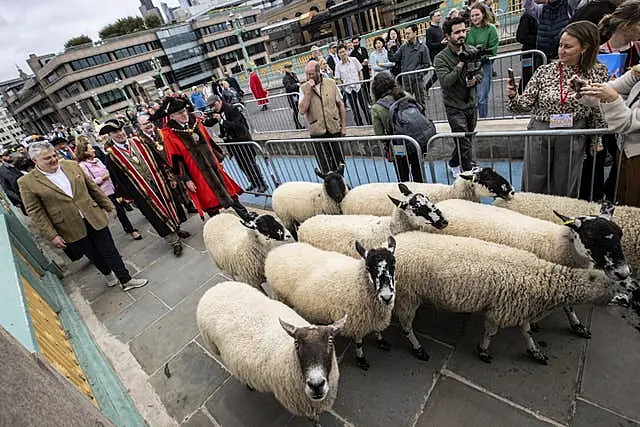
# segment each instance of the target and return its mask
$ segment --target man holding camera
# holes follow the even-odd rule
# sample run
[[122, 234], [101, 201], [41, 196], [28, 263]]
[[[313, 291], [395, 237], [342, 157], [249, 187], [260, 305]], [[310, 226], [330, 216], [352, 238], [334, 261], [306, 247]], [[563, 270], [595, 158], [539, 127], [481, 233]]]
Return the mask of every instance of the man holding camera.
[[[464, 17], [458, 17], [446, 21], [443, 28], [448, 40], [447, 47], [435, 57], [435, 69], [437, 77], [441, 84], [443, 100], [448, 121], [452, 132], [474, 132], [477, 121], [477, 86], [482, 78], [482, 73], [478, 65], [477, 51], [465, 45], [465, 40], [468, 29]], [[458, 176], [460, 172], [470, 170], [472, 166], [472, 151], [471, 142], [467, 137], [456, 138], [456, 143], [449, 163], [449, 167], [454, 177]]]

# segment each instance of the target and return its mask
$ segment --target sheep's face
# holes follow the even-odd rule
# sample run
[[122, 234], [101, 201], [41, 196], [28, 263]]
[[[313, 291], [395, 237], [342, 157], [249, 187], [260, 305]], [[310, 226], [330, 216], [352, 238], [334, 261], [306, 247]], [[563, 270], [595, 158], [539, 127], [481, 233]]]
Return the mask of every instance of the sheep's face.
[[579, 216], [572, 218], [553, 211], [572, 231], [572, 242], [577, 253], [590, 261], [596, 269], [603, 270], [610, 279], [617, 280], [624, 280], [631, 274], [623, 252], [621, 243], [622, 231], [618, 225], [611, 221], [611, 214], [602, 214], [598, 216]]
[[294, 340], [302, 376], [305, 382], [304, 387], [305, 394], [313, 401], [323, 401], [329, 393], [329, 375], [331, 371], [334, 354], [334, 340], [346, 322], [346, 314], [343, 318], [327, 326], [318, 326], [296, 327], [280, 320], [282, 327]]
[[241, 220], [241, 223], [246, 227], [258, 233], [267, 240], [283, 241], [289, 241], [293, 240], [291, 235], [285, 227], [271, 215], [267, 214], [262, 214], [249, 221]]
[[414, 229], [418, 229], [425, 225], [430, 225], [438, 229], [443, 229], [449, 224], [442, 213], [437, 207], [426, 195], [419, 193], [412, 193], [405, 184], [399, 183], [400, 191], [407, 197], [403, 202], [388, 195], [389, 198], [396, 207], [404, 212]]
[[315, 174], [323, 180], [323, 187], [328, 196], [337, 203], [341, 203], [348, 191], [348, 188], [343, 176], [344, 172], [344, 165], [340, 164], [337, 171], [332, 171], [328, 173], [324, 173], [315, 168]]
[[395, 298], [395, 268], [396, 262], [394, 253], [396, 245], [395, 240], [391, 235], [388, 240], [388, 247], [368, 250], [365, 249], [359, 241], [356, 241], [356, 250], [365, 261], [365, 266], [369, 279], [375, 290], [377, 299], [384, 305], [393, 306]]
[[513, 186], [502, 176], [493, 169], [486, 167], [484, 168], [476, 167], [471, 170], [463, 172], [459, 175], [458, 179], [462, 179], [471, 182], [474, 186], [476, 193], [479, 197], [496, 197], [508, 200], [512, 199], [515, 193]]

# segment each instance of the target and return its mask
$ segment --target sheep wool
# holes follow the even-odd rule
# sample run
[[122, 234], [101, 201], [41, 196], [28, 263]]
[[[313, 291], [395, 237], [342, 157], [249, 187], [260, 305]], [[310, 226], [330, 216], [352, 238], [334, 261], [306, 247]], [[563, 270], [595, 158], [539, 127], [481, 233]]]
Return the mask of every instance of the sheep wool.
[[281, 185], [273, 192], [272, 201], [272, 207], [277, 216], [282, 220], [284, 225], [290, 230], [296, 223], [300, 224], [307, 219], [313, 216], [321, 214], [336, 215], [341, 214], [341, 208], [340, 204], [334, 200], [325, 192], [323, 184], [310, 182], [288, 182]]
[[594, 270], [574, 269], [545, 261], [526, 251], [471, 238], [424, 233], [412, 231], [395, 236], [397, 244], [396, 253], [397, 298], [394, 310], [415, 351], [419, 353], [422, 348], [413, 333], [412, 324], [417, 309], [423, 301], [429, 301], [441, 308], [456, 312], [485, 312], [485, 334], [480, 346], [482, 360], [489, 361], [488, 349], [491, 337], [502, 327], [520, 326], [527, 343], [529, 353], [541, 363], [546, 363], [546, 358], [537, 347], [530, 335], [529, 323], [544, 315], [549, 311], [564, 304], [590, 302], [607, 295], [614, 283], [601, 272]]
[[279, 319], [298, 327], [311, 326], [308, 322], [287, 306], [277, 301], [271, 300], [257, 290], [244, 283], [234, 282], [223, 282], [209, 289], [202, 297], [197, 308], [197, 323], [207, 347], [214, 353], [220, 356], [226, 367], [241, 381], [260, 392], [272, 392], [276, 398], [287, 410], [296, 415], [312, 418], [332, 407], [337, 395], [339, 375], [339, 370], [335, 353], [331, 357], [331, 368], [328, 378], [329, 388], [328, 395], [321, 401], [313, 401], [305, 394], [305, 384], [293, 340], [279, 323]]

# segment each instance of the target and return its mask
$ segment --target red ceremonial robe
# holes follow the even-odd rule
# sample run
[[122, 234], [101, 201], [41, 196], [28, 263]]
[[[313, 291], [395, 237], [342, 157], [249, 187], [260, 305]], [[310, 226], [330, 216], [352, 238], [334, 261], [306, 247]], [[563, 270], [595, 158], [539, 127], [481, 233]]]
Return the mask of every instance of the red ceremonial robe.
[[268, 91], [264, 89], [260, 79], [255, 72], [251, 72], [249, 78], [249, 83], [250, 89], [255, 98], [258, 100], [257, 105], [264, 105], [269, 103], [268, 99], [266, 99], [268, 96]]
[[[221, 209], [229, 206], [230, 202], [243, 192], [242, 188], [225, 172], [221, 164], [216, 157], [210, 144], [211, 138], [207, 131], [198, 119], [197, 123], [191, 114], [189, 125], [184, 129], [171, 119], [161, 131], [167, 158], [177, 177], [184, 174], [182, 167], [186, 167], [186, 172], [196, 186], [196, 192], [188, 192], [196, 207], [202, 215], [202, 211], [209, 213], [216, 213]], [[193, 134], [198, 135], [195, 142]]]

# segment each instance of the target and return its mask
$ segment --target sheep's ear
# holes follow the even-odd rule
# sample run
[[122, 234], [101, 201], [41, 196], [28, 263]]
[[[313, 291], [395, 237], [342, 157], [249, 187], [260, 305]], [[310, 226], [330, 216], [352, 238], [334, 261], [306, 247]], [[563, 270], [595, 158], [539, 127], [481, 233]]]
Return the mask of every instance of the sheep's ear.
[[345, 165], [342, 162], [338, 167], [336, 172], [340, 174], [342, 176], [344, 176]]
[[563, 222], [563, 224], [573, 229], [576, 229], [580, 227], [581, 223], [580, 219], [576, 218], [571, 218], [560, 213], [554, 210], [553, 209], [553, 213], [560, 218]]
[[477, 168], [474, 168], [473, 170], [461, 172], [458, 176], [458, 177], [468, 181], [471, 181], [472, 183], [477, 181]]
[[614, 204], [607, 200], [603, 200], [601, 204], [600, 213], [600, 217], [608, 220], [611, 221], [616, 207]]
[[248, 221], [240, 220], [240, 223], [247, 228], [252, 229], [250, 230], [254, 230], [258, 227], [257, 226], [254, 220]]
[[356, 240], [355, 245], [356, 250], [360, 256], [364, 259], [366, 259], [367, 255], [367, 251], [360, 242], [361, 241]]
[[325, 179], [327, 175], [319, 170], [318, 168], [314, 168], [314, 171], [317, 176], [322, 179]]
[[401, 193], [405, 196], [410, 196], [412, 193], [410, 189], [403, 183], [398, 183], [398, 187]]
[[333, 324], [329, 325], [329, 326], [331, 330], [331, 336], [335, 336], [342, 330], [346, 323], [348, 317], [349, 316], [345, 314], [342, 318], [336, 321]]
[[388, 197], [394, 205], [400, 209], [405, 209], [407, 205], [406, 202], [396, 199], [389, 195], [387, 195]]
[[282, 327], [288, 335], [295, 339], [296, 337], [297, 327], [294, 326], [286, 322], [281, 319], [279, 319], [279, 321]]
[[390, 235], [388, 238], [388, 250], [393, 254], [395, 253], [396, 245], [396, 241], [394, 237]]

